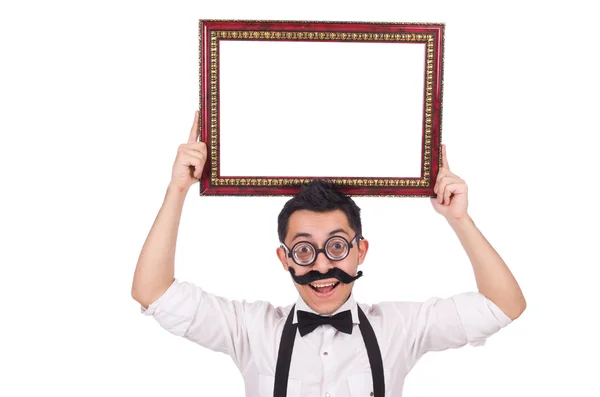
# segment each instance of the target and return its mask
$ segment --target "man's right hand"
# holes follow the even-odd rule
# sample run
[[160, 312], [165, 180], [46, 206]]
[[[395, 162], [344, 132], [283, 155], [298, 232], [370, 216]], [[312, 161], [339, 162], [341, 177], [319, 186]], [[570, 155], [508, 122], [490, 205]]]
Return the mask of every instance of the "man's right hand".
[[178, 189], [182, 191], [189, 189], [190, 186], [199, 181], [207, 158], [207, 150], [205, 142], [198, 142], [198, 122], [199, 116], [196, 110], [193, 125], [190, 131], [188, 142], [179, 146], [176, 158], [173, 166], [170, 186]]

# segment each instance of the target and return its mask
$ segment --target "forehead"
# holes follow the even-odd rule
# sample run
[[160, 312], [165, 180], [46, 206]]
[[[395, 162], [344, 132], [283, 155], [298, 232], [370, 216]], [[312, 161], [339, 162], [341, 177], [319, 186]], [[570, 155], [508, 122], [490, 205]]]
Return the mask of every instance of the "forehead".
[[287, 237], [291, 238], [298, 233], [305, 233], [310, 234], [317, 239], [329, 236], [330, 231], [337, 229], [342, 229], [350, 233], [351, 230], [347, 216], [343, 211], [339, 210], [324, 212], [317, 212], [306, 210], [300, 210], [293, 212], [289, 219]]

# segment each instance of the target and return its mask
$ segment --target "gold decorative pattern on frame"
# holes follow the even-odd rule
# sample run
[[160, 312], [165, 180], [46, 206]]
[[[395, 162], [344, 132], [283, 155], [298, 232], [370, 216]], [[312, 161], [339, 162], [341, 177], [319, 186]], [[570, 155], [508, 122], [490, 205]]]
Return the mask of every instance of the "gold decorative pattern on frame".
[[219, 39], [252, 40], [260, 39], [271, 40], [307, 40], [368, 41], [409, 42], [423, 42], [426, 46], [425, 107], [424, 111], [425, 131], [422, 179], [408, 178], [323, 178], [343, 187], [429, 187], [429, 178], [431, 170], [433, 106], [434, 56], [434, 48], [435, 38], [433, 34], [353, 32], [323, 32], [253, 31], [231, 30], [217, 30], [210, 32], [210, 77], [209, 81], [210, 125], [210, 140], [208, 144], [211, 158], [210, 169], [211, 184], [217, 186], [262, 186], [266, 187], [281, 186], [285, 187], [302, 185], [309, 182], [311, 178], [261, 178], [257, 177], [239, 178], [222, 178], [218, 176], [218, 118], [217, 113], [218, 101], [218, 43]]

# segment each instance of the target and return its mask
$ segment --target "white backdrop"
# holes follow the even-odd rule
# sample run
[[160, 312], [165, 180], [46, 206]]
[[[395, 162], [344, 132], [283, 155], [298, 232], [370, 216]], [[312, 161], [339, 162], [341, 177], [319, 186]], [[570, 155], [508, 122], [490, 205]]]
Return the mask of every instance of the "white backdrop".
[[[421, 177], [423, 115], [426, 44], [413, 42], [401, 44], [352, 42], [305, 42], [225, 40], [219, 44], [219, 159], [221, 176], [272, 176]], [[377, 155], [371, 154], [377, 144]]]
[[[182, 2], [131, 1], [77, 2], [3, 2], [0, 8], [0, 201], [0, 396], [212, 395], [243, 396], [243, 383], [232, 360], [163, 331], [152, 319], [141, 315], [130, 294], [133, 271], [143, 243], [162, 202], [178, 145], [186, 140], [198, 99], [197, 20], [201, 18], [446, 22], [443, 142], [447, 144], [451, 169], [466, 180], [470, 188], [470, 212], [479, 228], [507, 262], [525, 293], [529, 307], [521, 318], [479, 347], [427, 354], [407, 377], [404, 396], [599, 396], [597, 373], [600, 354], [597, 287], [599, 258], [594, 246], [599, 236], [597, 153], [599, 143], [596, 14], [583, 0], [563, 4], [503, 1], [498, 3], [322, 1], [282, 2], [194, 1]], [[190, 192], [183, 211], [176, 257], [176, 276], [231, 299], [266, 300], [285, 306], [296, 298], [295, 289], [276, 258], [276, 216], [287, 198], [241, 198], [199, 197], [197, 184]], [[424, 198], [356, 198], [371, 247], [355, 289], [358, 301], [419, 300], [476, 289], [469, 261], [451, 229]], [[252, 252], [252, 256], [237, 256], [236, 252]]]

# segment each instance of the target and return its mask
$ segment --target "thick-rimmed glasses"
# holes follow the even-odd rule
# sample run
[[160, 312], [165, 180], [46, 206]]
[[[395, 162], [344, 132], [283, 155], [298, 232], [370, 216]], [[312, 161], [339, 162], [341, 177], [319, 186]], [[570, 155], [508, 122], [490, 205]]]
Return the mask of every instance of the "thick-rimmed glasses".
[[315, 262], [319, 253], [323, 252], [327, 258], [333, 261], [340, 261], [344, 259], [348, 256], [350, 250], [353, 246], [353, 242], [363, 239], [363, 237], [356, 234], [354, 238], [349, 242], [344, 238], [340, 236], [331, 236], [325, 243], [324, 248], [318, 249], [311, 243], [307, 241], [301, 241], [293, 245], [291, 251], [283, 242], [280, 246], [287, 251], [287, 256], [300, 266], [310, 266]]

